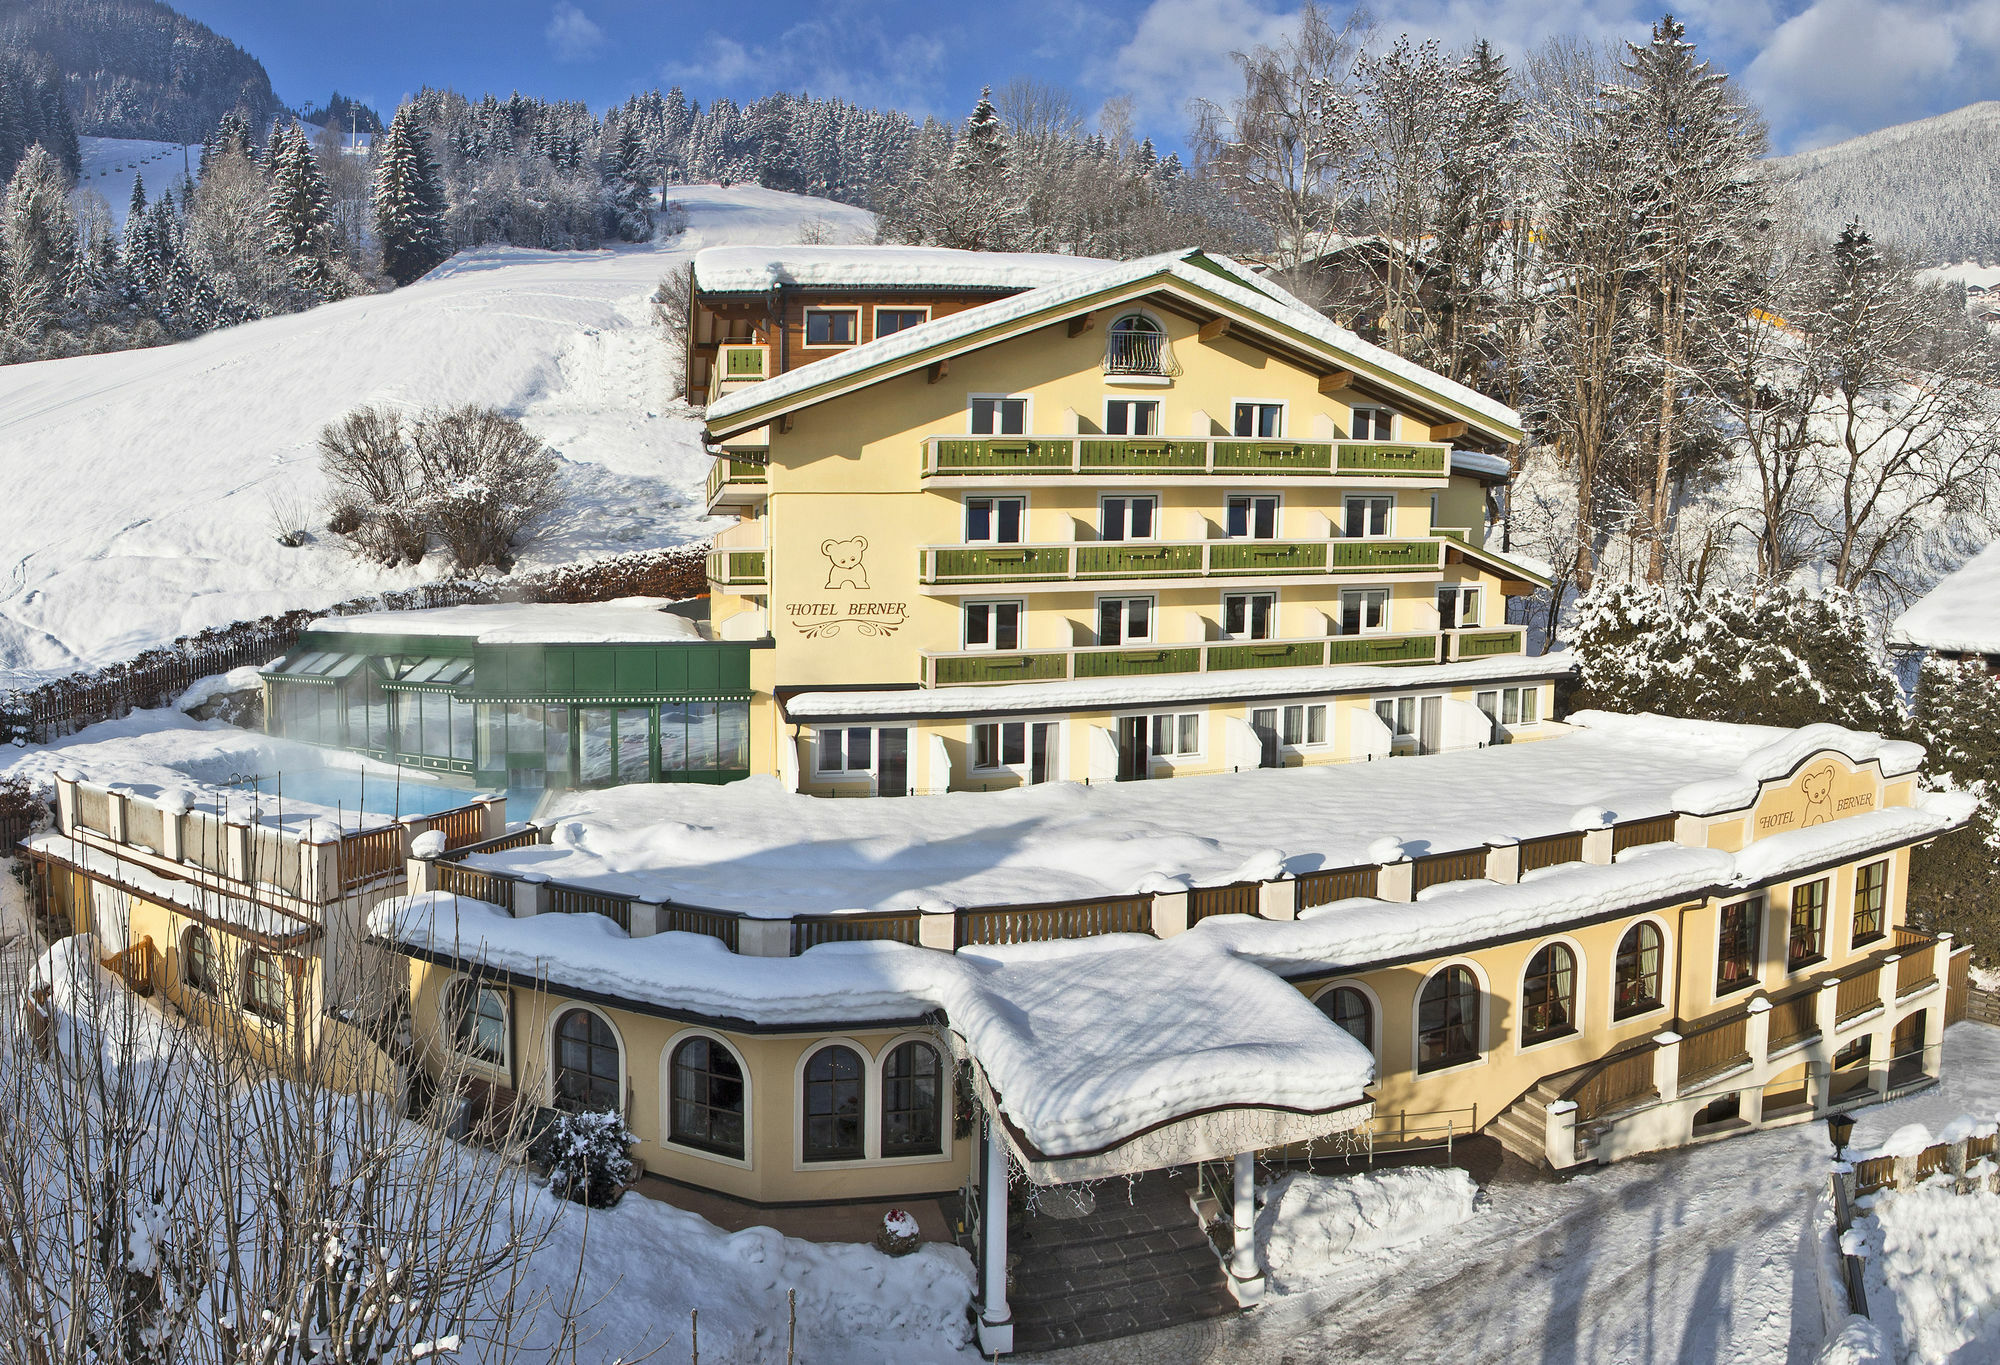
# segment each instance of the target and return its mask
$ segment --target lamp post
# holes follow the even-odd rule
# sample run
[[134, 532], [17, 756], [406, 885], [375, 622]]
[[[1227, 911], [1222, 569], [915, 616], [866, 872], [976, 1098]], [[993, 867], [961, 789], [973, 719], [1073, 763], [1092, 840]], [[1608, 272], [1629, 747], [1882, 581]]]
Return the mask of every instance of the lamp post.
[[1834, 1114], [1827, 1117], [1826, 1122], [1830, 1139], [1834, 1147], [1836, 1161], [1842, 1160], [1845, 1147], [1850, 1140], [1855, 1120], [1848, 1114]]

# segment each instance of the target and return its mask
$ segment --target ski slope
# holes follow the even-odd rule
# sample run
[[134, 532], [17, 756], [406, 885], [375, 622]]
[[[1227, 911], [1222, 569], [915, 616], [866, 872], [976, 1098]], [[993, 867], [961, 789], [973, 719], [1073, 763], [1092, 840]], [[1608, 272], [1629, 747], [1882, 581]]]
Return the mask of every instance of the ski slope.
[[105, 198], [118, 231], [123, 232], [134, 179], [144, 176], [149, 203], [164, 190], [178, 190], [185, 176], [200, 169], [203, 151], [201, 144], [185, 145], [167, 142], [85, 136], [78, 139], [81, 161], [76, 187], [79, 192], [93, 192]]
[[[500, 246], [462, 254], [411, 286], [225, 330], [169, 347], [0, 367], [0, 683], [116, 660], [197, 629], [293, 608], [312, 608], [444, 573], [441, 562], [392, 572], [363, 562], [318, 528], [322, 486], [315, 445], [321, 428], [358, 404], [491, 404], [519, 417], [562, 456], [566, 507], [521, 563], [525, 569], [683, 541], [715, 530], [699, 506], [708, 463], [692, 413], [668, 400], [668, 356], [647, 304], [660, 279], [705, 245], [796, 242], [803, 223], [816, 220], [847, 241], [873, 238], [872, 216], [857, 208], [753, 187], [678, 187], [671, 198], [688, 206], [689, 230], [668, 243], [560, 254]], [[303, 517], [316, 538], [296, 550], [277, 544], [277, 524]]]

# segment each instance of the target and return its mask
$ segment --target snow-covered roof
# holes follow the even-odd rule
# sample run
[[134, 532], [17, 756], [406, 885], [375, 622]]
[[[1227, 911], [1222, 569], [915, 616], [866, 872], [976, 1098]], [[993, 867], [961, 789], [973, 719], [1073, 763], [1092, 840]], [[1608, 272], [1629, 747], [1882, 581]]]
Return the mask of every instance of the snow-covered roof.
[[615, 1000], [777, 1025], [916, 1018], [941, 1008], [983, 1067], [1009, 1118], [1041, 1153], [1054, 1157], [1097, 1151], [1179, 1117], [1233, 1105], [1276, 1106], [1318, 1112], [1358, 1103], [1373, 1074], [1372, 1056], [1287, 983], [1229, 953], [1215, 937], [1188, 935], [1162, 942], [1136, 936], [947, 953], [887, 942], [826, 944], [795, 958], [739, 957], [710, 937], [672, 933], [632, 940], [602, 916], [542, 916], [516, 920], [478, 901], [430, 893], [383, 902], [371, 915], [371, 932], [414, 949], [507, 971]]
[[976, 307], [853, 348], [719, 398], [706, 412], [710, 434], [720, 438], [764, 423], [794, 400], [818, 399], [877, 372], [891, 373], [926, 362], [932, 354], [1076, 305], [1083, 305], [1098, 295], [1130, 289], [1155, 280], [1176, 282], [1230, 303], [1249, 313], [1337, 352], [1342, 359], [1443, 402], [1510, 436], [1520, 431], [1517, 411], [1366, 341], [1322, 316], [1279, 286], [1226, 257], [1184, 249], [1137, 259]]
[[1985, 548], [1938, 584], [1895, 620], [1890, 631], [1890, 642], [1941, 651], [2000, 654], [2000, 542]]
[[764, 292], [781, 285], [817, 288], [917, 288], [1026, 291], [1097, 272], [1116, 263], [1104, 259], [1047, 253], [1005, 253], [888, 245], [810, 246], [716, 246], [696, 252], [693, 262], [695, 287], [704, 293]]
[[632, 597], [588, 604], [493, 603], [406, 611], [389, 611], [317, 619], [309, 627], [312, 631], [356, 635], [453, 637], [479, 644], [578, 644], [675, 643], [701, 640], [700, 631], [691, 619], [663, 610], [671, 599]]
[[1758, 781], [1789, 771], [1805, 753], [1831, 748], [1896, 775], [1916, 768], [1921, 748], [1830, 725], [1794, 730], [1585, 712], [1572, 717], [1576, 730], [1539, 741], [1378, 762], [1239, 772], [1143, 783], [1041, 785], [994, 793], [963, 792], [886, 801], [832, 801], [786, 792], [775, 778], [756, 778], [715, 788], [643, 785], [565, 794], [547, 810], [554, 842], [473, 858], [472, 865], [628, 895], [771, 917], [808, 913], [1025, 904], [1170, 891], [1378, 862], [1385, 837], [1411, 855], [1463, 849], [1680, 811], [1705, 814], [1740, 808], [1754, 798]]
[[25, 846], [52, 859], [135, 890], [157, 904], [177, 906], [211, 922], [237, 928], [272, 939], [283, 939], [320, 932], [318, 923], [274, 906], [215, 890], [184, 879], [165, 876], [116, 852], [50, 831], [23, 840]]
[[1554, 677], [1568, 673], [1577, 666], [1573, 655], [1566, 651], [1548, 655], [1506, 655], [1434, 665], [1398, 666], [1339, 665], [1005, 684], [974, 687], [805, 692], [788, 697], [784, 704], [788, 719], [807, 722], [876, 716], [914, 717], [949, 716], [1167, 704], [1229, 698], [1310, 696], [1397, 691], [1480, 681]]
[[1452, 450], [1450, 457], [1451, 472], [1469, 474], [1489, 480], [1505, 480], [1512, 477], [1514, 467], [1506, 457], [1482, 452], [1463, 450]]

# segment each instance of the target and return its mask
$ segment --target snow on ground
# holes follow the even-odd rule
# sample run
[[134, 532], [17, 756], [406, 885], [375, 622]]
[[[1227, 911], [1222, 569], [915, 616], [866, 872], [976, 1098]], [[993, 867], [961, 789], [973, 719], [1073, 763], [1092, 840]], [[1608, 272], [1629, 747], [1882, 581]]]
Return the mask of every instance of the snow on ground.
[[1340, 1272], [1355, 1258], [1376, 1256], [1444, 1234], [1475, 1214], [1479, 1190], [1465, 1170], [1416, 1168], [1340, 1176], [1288, 1173], [1269, 1185], [1254, 1228], [1259, 1261], [1278, 1293], [1293, 1292]]
[[1937, 650], [2000, 653], [2000, 578], [2000, 545], [1988, 546], [1946, 577], [1895, 619], [1890, 632], [1891, 642]]
[[167, 189], [177, 192], [185, 176], [199, 171], [203, 154], [203, 145], [131, 139], [120, 139], [84, 136], [78, 139], [82, 162], [76, 186], [78, 192], [95, 192], [106, 200], [118, 231], [123, 234], [134, 178], [144, 177], [149, 204]]
[[858, 234], [872, 219], [860, 209], [759, 188], [686, 186], [670, 197], [688, 208], [689, 230], [671, 242], [569, 254], [500, 247], [462, 253], [413, 286], [219, 331], [175, 346], [0, 367], [0, 459], [9, 487], [0, 522], [0, 679], [112, 661], [192, 630], [296, 607], [311, 608], [443, 573], [442, 563], [391, 573], [363, 563], [327, 534], [296, 550], [276, 543], [276, 523], [298, 515], [315, 524], [322, 485], [314, 446], [321, 427], [363, 402], [418, 406], [480, 402], [514, 413], [561, 454], [568, 505], [522, 562], [525, 568], [683, 541], [714, 529], [699, 507], [708, 465], [691, 412], [667, 401], [667, 355], [646, 301], [662, 277], [707, 244], [795, 242], [802, 223], [817, 219]]
[[[1818, 1355], [1824, 1330], [1809, 1236], [1814, 1203], [1830, 1171], [1831, 1151], [1823, 1124], [1807, 1124], [1636, 1159], [1563, 1179], [1489, 1183], [1490, 1210], [1443, 1235], [1391, 1255], [1364, 1259], [1302, 1292], [1275, 1296], [1254, 1314], [1051, 1355], [1049, 1365], [1178, 1365], [1227, 1360], [1232, 1365], [1336, 1365], [1343, 1362], [1455, 1365], [1469, 1359], [1506, 1365], [1806, 1365]], [[1879, 1143], [1907, 1122], [1941, 1126], [1962, 1113], [2000, 1113], [2000, 1029], [1966, 1022], [1947, 1031], [1944, 1082], [1914, 1096], [1857, 1114], [1856, 1143]]]
[[1858, 1218], [1849, 1238], [1860, 1244], [1870, 1315], [1889, 1341], [1900, 1343], [1902, 1360], [1940, 1365], [1954, 1360], [2000, 1360], [2000, 1194], [1982, 1190], [1969, 1194], [1956, 1194], [1941, 1177], [1911, 1189], [1879, 1196], [1869, 1215]]

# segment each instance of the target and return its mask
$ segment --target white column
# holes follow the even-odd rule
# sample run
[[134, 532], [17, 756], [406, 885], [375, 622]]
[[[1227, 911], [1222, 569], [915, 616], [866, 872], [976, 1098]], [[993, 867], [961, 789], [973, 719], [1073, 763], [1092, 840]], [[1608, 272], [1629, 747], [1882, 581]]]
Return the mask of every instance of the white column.
[[1013, 1348], [1013, 1326], [1007, 1298], [1008, 1212], [1008, 1161], [1004, 1135], [1000, 1133], [997, 1115], [986, 1116], [986, 1154], [982, 1185], [983, 1284], [977, 1337], [980, 1350], [987, 1355], [1010, 1354]]
[[1247, 1305], [1261, 1302], [1265, 1282], [1258, 1268], [1255, 1246], [1254, 1153], [1246, 1152], [1235, 1155], [1233, 1166], [1233, 1246], [1229, 1264], [1230, 1290], [1239, 1303]]

